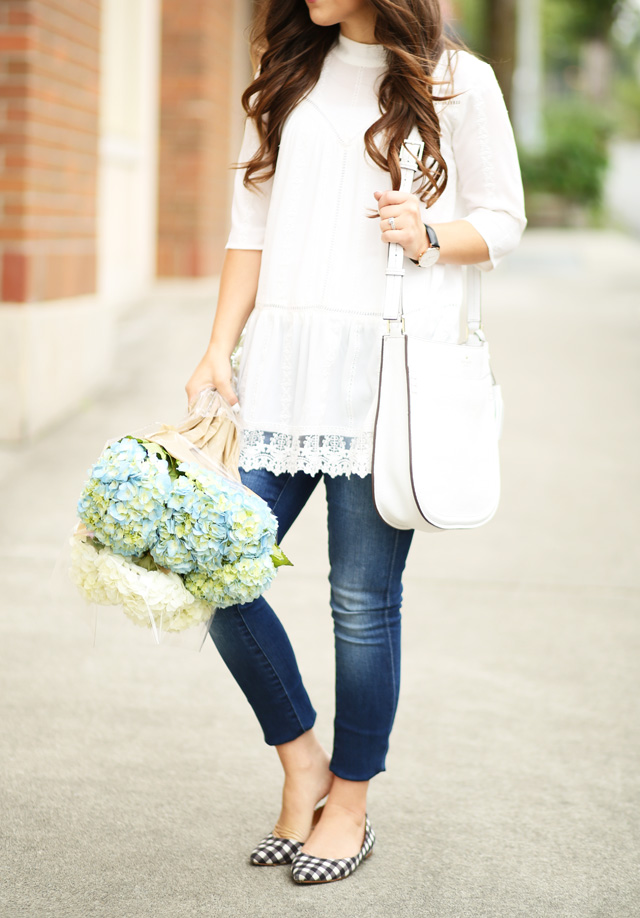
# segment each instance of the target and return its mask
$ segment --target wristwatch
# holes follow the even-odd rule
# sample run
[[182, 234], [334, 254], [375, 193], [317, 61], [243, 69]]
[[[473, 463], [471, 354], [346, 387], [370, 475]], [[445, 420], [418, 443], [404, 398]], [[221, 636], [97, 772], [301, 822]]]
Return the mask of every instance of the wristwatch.
[[426, 230], [429, 246], [419, 255], [418, 259], [409, 259], [414, 263], [424, 268], [432, 266], [437, 262], [440, 255], [440, 247], [437, 236], [432, 226], [424, 224]]

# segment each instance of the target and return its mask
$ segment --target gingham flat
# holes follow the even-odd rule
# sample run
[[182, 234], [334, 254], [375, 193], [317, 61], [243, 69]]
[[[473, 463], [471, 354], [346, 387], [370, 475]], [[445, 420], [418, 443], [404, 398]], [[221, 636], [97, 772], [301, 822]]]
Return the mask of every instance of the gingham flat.
[[276, 837], [271, 833], [261, 841], [250, 855], [250, 860], [253, 865], [260, 866], [275, 866], [291, 864], [303, 843], [286, 838]]
[[372, 852], [375, 839], [375, 834], [367, 817], [365, 823], [365, 831], [363, 844], [361, 849], [355, 857], [335, 860], [319, 858], [299, 852], [294, 858], [292, 864], [292, 877], [295, 882], [301, 884], [313, 884], [331, 882], [343, 879], [351, 875], [358, 867]]
[[[251, 863], [257, 866], [275, 866], [291, 864], [303, 843], [291, 839], [278, 837], [271, 833], [259, 843], [250, 856]], [[317, 824], [324, 808], [324, 803], [322, 800], [313, 811], [312, 828]]]

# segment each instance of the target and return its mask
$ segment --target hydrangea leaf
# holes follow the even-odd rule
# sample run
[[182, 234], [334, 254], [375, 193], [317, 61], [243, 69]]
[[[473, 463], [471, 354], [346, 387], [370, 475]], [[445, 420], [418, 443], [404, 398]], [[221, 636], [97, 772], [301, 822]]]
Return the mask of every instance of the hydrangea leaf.
[[158, 569], [156, 564], [154, 560], [151, 555], [147, 552], [142, 556], [138, 558], [133, 558], [130, 560], [139, 567], [144, 569], [148, 571], [154, 571]]
[[271, 554], [271, 558], [276, 568], [280, 566], [293, 566], [293, 564], [280, 547], [276, 544]]

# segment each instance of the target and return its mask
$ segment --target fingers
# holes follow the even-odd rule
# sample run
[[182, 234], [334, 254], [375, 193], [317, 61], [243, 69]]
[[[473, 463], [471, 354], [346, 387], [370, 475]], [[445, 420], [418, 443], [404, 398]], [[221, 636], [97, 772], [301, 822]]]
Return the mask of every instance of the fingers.
[[402, 192], [395, 190], [387, 190], [383, 192], [375, 192], [374, 195], [377, 201], [379, 209], [380, 209], [389, 205], [399, 205], [411, 199], [417, 200], [415, 196], [407, 192]]
[[[219, 393], [231, 408], [232, 407], [238, 404], [238, 399], [234, 391], [230, 388], [224, 391], [214, 387], [215, 391], [218, 391]], [[187, 409], [190, 410], [196, 403], [201, 392], [197, 392], [191, 395], [187, 394]]]
[[385, 242], [391, 242], [400, 244], [404, 246], [410, 242], [415, 232], [415, 221], [411, 215], [407, 216], [406, 211], [397, 216], [381, 217], [380, 221], [381, 239]]
[[410, 243], [410, 236], [404, 231], [396, 229], [397, 230], [384, 230], [381, 234], [381, 241], [385, 243], [395, 243], [400, 245], [405, 249]]
[[380, 216], [381, 220], [387, 220], [392, 217], [396, 218], [401, 216], [407, 212], [407, 208], [402, 205], [389, 205], [380, 209]]
[[392, 190], [383, 192], [375, 192], [374, 196], [378, 203], [380, 218], [381, 242], [386, 243], [395, 243], [410, 251], [420, 246], [420, 238], [425, 234], [422, 220], [420, 202], [416, 195]]
[[232, 406], [238, 403], [238, 399], [233, 389], [229, 383], [223, 383], [216, 387], [218, 391], [224, 400], [231, 406]]
[[383, 243], [395, 243], [403, 246], [404, 247], [408, 242], [407, 234], [396, 224], [395, 228], [391, 228], [387, 223], [387, 221], [383, 221], [380, 228], [381, 232], [380, 238]]
[[388, 216], [381, 217], [380, 222], [381, 231], [395, 231], [400, 230], [407, 225], [407, 220], [403, 218], [402, 214], [398, 215], [393, 215], [391, 214]]
[[195, 387], [189, 386], [184, 388], [187, 395], [187, 399], [188, 411], [194, 406], [197, 401], [200, 394], [207, 387]]
[[[397, 192], [384, 192], [378, 199], [380, 219], [380, 228], [383, 235], [383, 241], [404, 243], [402, 239], [387, 234], [397, 233], [403, 231], [410, 236], [421, 230], [422, 224], [420, 205], [416, 196]], [[400, 202], [392, 203], [382, 203], [392, 195], [401, 198]]]
[[228, 404], [232, 406], [238, 403], [238, 398], [231, 384], [230, 380], [222, 379], [217, 380], [207, 379], [208, 380], [189, 381], [185, 387], [189, 409], [195, 403], [198, 397], [203, 390], [210, 388], [217, 390], [222, 397]]

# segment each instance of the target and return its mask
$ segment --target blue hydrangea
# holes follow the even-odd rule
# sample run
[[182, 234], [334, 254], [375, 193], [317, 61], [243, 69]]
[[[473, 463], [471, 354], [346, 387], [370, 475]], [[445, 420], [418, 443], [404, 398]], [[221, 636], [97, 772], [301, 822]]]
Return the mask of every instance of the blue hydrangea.
[[[173, 536], [182, 546], [185, 558], [189, 553], [197, 570], [211, 573], [227, 562], [234, 562], [242, 557], [253, 558], [273, 551], [278, 523], [264, 501], [234, 482], [227, 480], [213, 472], [188, 463], [182, 463], [178, 468], [181, 474], [174, 484], [173, 492], [167, 503], [169, 514], [166, 525]], [[185, 572], [178, 568], [170, 567], [178, 572]]]
[[247, 603], [259, 597], [270, 585], [275, 575], [275, 568], [269, 552], [254, 558], [243, 558], [232, 563], [225, 563], [211, 572], [195, 571], [185, 575], [185, 586], [194, 596], [218, 608], [224, 608], [237, 604]]
[[185, 574], [195, 569], [195, 563], [194, 558], [182, 539], [176, 532], [176, 521], [171, 515], [161, 520], [157, 528], [157, 540], [151, 548], [151, 555], [158, 566], [166, 568], [177, 574]]
[[157, 527], [165, 512], [165, 506], [172, 490], [173, 483], [169, 473], [168, 461], [148, 451], [133, 438], [125, 437], [107, 447], [89, 472], [89, 479], [82, 492], [77, 507], [79, 517], [98, 540], [119, 554], [129, 557], [139, 556], [148, 551], [157, 539]]
[[222, 562], [227, 530], [226, 515], [226, 497], [224, 489], [225, 480], [215, 475], [215, 481], [209, 481], [206, 489], [200, 485], [194, 476], [183, 471], [192, 467], [183, 463], [179, 468], [183, 472], [174, 483], [173, 491], [167, 503], [168, 514], [167, 527], [190, 555], [196, 568], [208, 570], [218, 567]]
[[194, 596], [218, 607], [248, 602], [260, 595], [273, 579], [275, 568], [271, 555], [276, 549], [277, 520], [263, 500], [237, 483], [192, 463], [183, 463], [171, 470], [164, 451], [148, 443], [148, 449], [134, 438], [125, 437], [106, 448], [92, 469], [77, 506], [80, 518], [97, 539], [117, 553], [130, 558], [150, 553], [156, 564], [184, 577], [186, 586]]
[[224, 549], [225, 560], [235, 561], [241, 558], [256, 558], [265, 554], [271, 554], [276, 543], [277, 521], [265, 502], [255, 494], [242, 492], [235, 495], [227, 512], [227, 537]]

